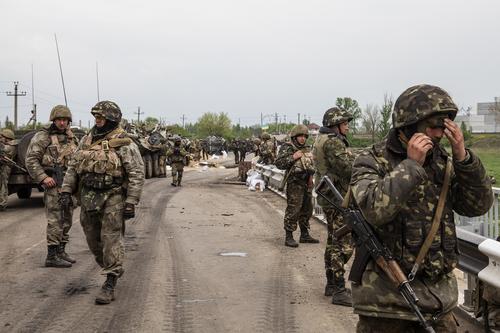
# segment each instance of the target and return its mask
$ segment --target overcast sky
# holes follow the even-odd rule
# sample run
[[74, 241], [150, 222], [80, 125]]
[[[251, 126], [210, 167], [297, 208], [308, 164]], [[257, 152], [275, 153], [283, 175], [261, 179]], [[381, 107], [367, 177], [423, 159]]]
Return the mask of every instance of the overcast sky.
[[474, 106], [500, 95], [500, 1], [490, 0], [403, 1], [399, 0], [299, 1], [256, 0], [114, 1], [28, 1], [0, 1], [0, 23], [3, 38], [0, 53], [0, 120], [3, 124], [6, 116], [13, 120], [13, 99], [3, 92], [13, 90], [13, 81], [20, 81], [20, 89], [28, 93], [19, 99], [19, 123], [27, 123], [32, 102], [31, 65], [34, 67], [35, 102], [38, 106], [40, 120], [46, 122], [52, 106], [64, 103], [54, 38], [57, 33], [69, 106], [73, 112], [74, 123], [91, 121], [90, 108], [97, 102], [96, 61], [99, 67], [100, 98], [115, 101], [121, 108], [125, 118], [136, 118], [135, 112], [140, 105], [145, 116], [161, 117], [170, 123], [180, 123], [183, 113], [187, 122], [195, 122], [205, 112], [226, 112], [236, 124], [248, 125], [260, 123], [260, 114], [275, 114], [296, 122], [298, 112], [319, 124], [325, 110], [334, 105], [335, 98], [347, 96], [357, 99], [361, 106], [382, 103], [385, 92], [396, 97], [409, 86], [420, 83], [437, 84], [449, 92], [459, 106]]

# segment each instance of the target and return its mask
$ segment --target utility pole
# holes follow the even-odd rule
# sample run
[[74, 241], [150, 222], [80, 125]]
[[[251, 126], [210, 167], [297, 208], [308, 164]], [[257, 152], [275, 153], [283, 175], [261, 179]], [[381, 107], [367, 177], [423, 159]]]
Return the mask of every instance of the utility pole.
[[186, 118], [184, 113], [181, 118], [182, 120], [182, 128], [185, 128], [185, 120]]
[[[278, 130], [278, 115], [276, 111], [275, 116], [275, 127], [276, 129], [274, 130]], [[279, 135], [279, 130], [278, 133]]]
[[261, 111], [260, 117], [261, 129], [263, 126], [263, 115]]
[[137, 112], [134, 113], [137, 114], [137, 122], [138, 126], [140, 122], [140, 115], [145, 113], [140, 111], [140, 106], [138, 106], [138, 108]]
[[18, 89], [18, 81], [15, 81], [14, 84], [14, 93], [10, 92], [11, 91], [6, 92], [7, 96], [14, 96], [14, 128], [17, 129], [18, 127], [18, 101], [17, 97], [20, 96], [26, 96], [26, 92], [19, 92]]
[[298, 113], [298, 119], [297, 124], [300, 124], [300, 113]]

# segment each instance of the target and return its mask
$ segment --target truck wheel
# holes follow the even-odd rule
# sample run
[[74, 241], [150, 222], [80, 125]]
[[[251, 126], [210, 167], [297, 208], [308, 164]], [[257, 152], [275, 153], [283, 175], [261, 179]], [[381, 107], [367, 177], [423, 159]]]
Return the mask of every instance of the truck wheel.
[[159, 164], [159, 159], [158, 154], [153, 154], [152, 157], [152, 173], [153, 177], [157, 177], [160, 175]]
[[152, 177], [152, 161], [151, 154], [150, 156], [149, 154], [144, 157], [145, 165], [145, 178], [148, 179]]
[[29, 199], [31, 196], [32, 192], [32, 188], [30, 187], [26, 187], [22, 188], [17, 191], [17, 195], [19, 199]]

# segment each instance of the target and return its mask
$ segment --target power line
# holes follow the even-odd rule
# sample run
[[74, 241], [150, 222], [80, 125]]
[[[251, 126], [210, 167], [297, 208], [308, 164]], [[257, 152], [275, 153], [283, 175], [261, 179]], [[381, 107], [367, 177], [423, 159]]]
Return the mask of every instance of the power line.
[[14, 128], [17, 129], [18, 127], [18, 101], [17, 97], [20, 96], [26, 96], [26, 92], [19, 92], [18, 89], [18, 83], [16, 80], [14, 83], [14, 93], [10, 92], [11, 91], [6, 92], [7, 96], [13, 96], [14, 98]]

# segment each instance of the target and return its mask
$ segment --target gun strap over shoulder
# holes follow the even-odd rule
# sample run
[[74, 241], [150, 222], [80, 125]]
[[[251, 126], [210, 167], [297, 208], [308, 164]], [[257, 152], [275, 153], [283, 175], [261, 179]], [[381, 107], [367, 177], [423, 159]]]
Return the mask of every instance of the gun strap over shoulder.
[[443, 212], [449, 186], [451, 173], [452, 169], [452, 160], [449, 156], [447, 159], [445, 174], [443, 184], [439, 198], [438, 204], [434, 215], [432, 224], [429, 232], [417, 256], [416, 260], [408, 277], [409, 280], [412, 281], [416, 274], [420, 265], [428, 252], [428, 251], [439, 228], [442, 214]]

